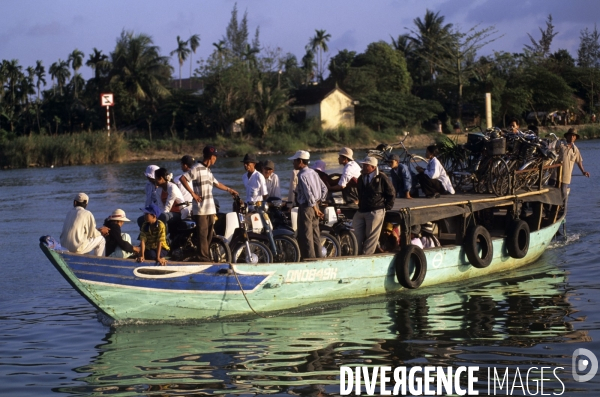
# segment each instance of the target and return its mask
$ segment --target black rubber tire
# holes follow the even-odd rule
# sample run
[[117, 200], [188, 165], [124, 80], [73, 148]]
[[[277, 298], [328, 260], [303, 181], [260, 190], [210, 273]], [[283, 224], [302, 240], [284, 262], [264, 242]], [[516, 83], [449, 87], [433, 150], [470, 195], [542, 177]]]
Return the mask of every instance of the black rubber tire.
[[341, 256], [341, 249], [339, 240], [328, 232], [326, 231], [320, 231], [321, 241], [321, 246], [325, 249], [325, 253], [324, 257], [337, 257]]
[[231, 251], [229, 247], [221, 237], [213, 237], [213, 238], [209, 246], [209, 251], [212, 260], [216, 263], [230, 263], [232, 259], [232, 255]]
[[300, 248], [298, 242], [293, 238], [289, 236], [285, 235], [278, 235], [274, 237], [274, 241], [277, 247], [278, 255], [273, 254], [273, 263], [294, 262], [299, 262], [301, 257]]
[[[419, 247], [415, 245], [407, 245], [395, 256], [394, 265], [397, 279], [400, 284], [406, 288], [415, 289], [419, 287], [424, 281], [427, 271], [427, 260], [423, 250]], [[411, 272], [411, 261], [414, 265], [414, 272]]]
[[[271, 251], [266, 245], [258, 241], [253, 240], [249, 241], [251, 253], [258, 255], [258, 263], [273, 263], [273, 256]], [[251, 263], [246, 256], [246, 250], [245, 243], [240, 242], [232, 252], [232, 259], [233, 263]]]
[[530, 229], [528, 223], [522, 220], [517, 220], [512, 222], [508, 230], [506, 240], [506, 246], [510, 256], [517, 259], [524, 258], [528, 252], [530, 241]]
[[358, 256], [358, 243], [355, 234], [350, 230], [342, 230], [338, 235], [338, 239], [340, 243], [341, 253], [342, 256]]
[[[491, 264], [493, 257], [493, 249], [492, 240], [490, 235], [486, 228], [481, 225], [472, 225], [467, 230], [464, 241], [464, 250], [469, 261], [475, 268], [485, 268]], [[480, 247], [482, 255], [480, 257], [479, 253]]]

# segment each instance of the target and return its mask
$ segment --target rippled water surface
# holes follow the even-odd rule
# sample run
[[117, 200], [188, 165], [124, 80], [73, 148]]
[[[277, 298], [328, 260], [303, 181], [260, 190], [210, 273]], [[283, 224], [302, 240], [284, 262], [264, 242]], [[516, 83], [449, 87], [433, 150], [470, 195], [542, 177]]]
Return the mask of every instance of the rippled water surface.
[[[316, 396], [339, 395], [339, 366], [373, 365], [394, 367], [424, 365], [481, 367], [478, 388], [486, 395], [487, 367], [521, 369], [523, 373], [530, 367], [564, 367], [558, 373], [565, 389], [563, 395], [600, 395], [598, 376], [586, 383], [575, 383], [571, 375], [573, 350], [584, 347], [600, 356], [599, 263], [600, 140], [579, 143], [590, 178], [573, 177], [567, 227], [568, 241], [553, 244], [536, 263], [521, 270], [463, 284], [420, 290], [389, 297], [349, 302], [276, 317], [215, 323], [103, 325], [93, 308], [68, 285], [38, 248], [38, 237], [44, 234], [58, 236], [75, 192], [84, 191], [90, 196], [90, 208], [99, 224], [114, 208], [123, 208], [131, 219], [138, 217], [143, 201], [145, 163], [4, 171], [0, 172], [0, 245], [3, 275], [0, 279], [0, 396], [44, 396], [54, 394], [130, 396], [137, 395], [291, 395]], [[220, 159], [214, 169], [215, 176], [226, 184], [240, 189], [242, 169], [239, 159]], [[291, 165], [283, 156], [276, 156], [277, 172], [286, 187]], [[563, 386], [550, 375], [554, 381], [545, 382], [545, 393], [560, 393]], [[177, 163], [160, 161], [155, 163], [176, 170]], [[330, 166], [338, 156], [331, 153], [324, 158]], [[217, 195], [228, 209], [230, 201], [225, 195]], [[135, 232], [133, 223], [126, 225], [124, 231]], [[517, 388], [512, 395], [524, 395]]]

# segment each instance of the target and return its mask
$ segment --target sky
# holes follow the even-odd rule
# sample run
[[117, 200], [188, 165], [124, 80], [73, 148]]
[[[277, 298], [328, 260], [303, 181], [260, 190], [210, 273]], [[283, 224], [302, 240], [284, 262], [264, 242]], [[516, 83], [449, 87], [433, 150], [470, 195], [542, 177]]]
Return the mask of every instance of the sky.
[[[363, 53], [369, 43], [382, 40], [391, 43], [391, 38], [411, 31], [416, 17], [423, 17], [427, 9], [441, 13], [447, 23], [452, 23], [465, 31], [477, 25], [481, 28], [496, 25], [498, 39], [481, 50], [479, 54], [490, 54], [494, 51], [521, 52], [524, 45], [530, 43], [528, 33], [538, 40], [541, 35], [538, 27], [545, 27], [546, 18], [552, 14], [557, 35], [550, 50], [566, 49], [576, 59], [580, 32], [585, 28], [593, 29], [595, 23], [600, 22], [600, 1], [594, 0], [308, 0], [237, 0], [240, 19], [247, 10], [251, 37], [259, 26], [262, 47], [281, 48], [283, 54], [291, 52], [300, 60], [304, 53], [304, 48], [317, 29], [325, 29], [331, 36], [328, 57], [344, 49]], [[117, 38], [123, 29], [150, 35], [163, 55], [168, 55], [176, 46], [176, 36], [180, 36], [185, 40], [194, 34], [199, 34], [202, 40], [193, 60], [208, 57], [214, 48], [211, 44], [219, 41], [224, 35], [235, 1], [231, 0], [117, 0], [92, 1], [88, 0], [2, 0], [0, 11], [0, 59], [17, 59], [24, 68], [35, 65], [36, 60], [42, 60], [46, 69], [59, 59], [66, 60], [69, 54], [76, 48], [83, 52], [87, 60], [94, 47], [108, 54], [114, 49]], [[92, 77], [91, 68], [84, 66], [79, 70], [86, 79]], [[174, 78], [179, 76], [177, 60], [173, 55]], [[189, 60], [182, 70], [183, 77], [189, 77]]]

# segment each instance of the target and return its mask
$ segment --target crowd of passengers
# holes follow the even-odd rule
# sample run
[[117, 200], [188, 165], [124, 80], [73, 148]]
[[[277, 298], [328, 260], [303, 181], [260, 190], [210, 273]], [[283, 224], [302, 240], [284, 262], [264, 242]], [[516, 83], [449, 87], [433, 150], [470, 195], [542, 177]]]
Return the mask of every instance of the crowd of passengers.
[[[320, 205], [331, 199], [333, 193], [340, 192], [347, 206], [356, 210], [352, 219], [352, 226], [358, 242], [358, 253], [366, 255], [397, 250], [400, 243], [400, 231], [398, 226], [384, 221], [386, 211], [391, 210], [396, 199], [411, 199], [420, 195], [414, 186], [418, 182], [426, 198], [434, 198], [455, 193], [449, 178], [437, 157], [438, 149], [434, 144], [426, 148], [427, 168], [417, 167], [418, 174], [414, 177], [396, 154], [389, 159], [390, 177], [379, 171], [378, 160], [372, 156], [356, 161], [352, 149], [345, 147], [338, 152], [338, 163], [344, 167], [338, 179], [325, 173], [326, 163], [321, 159], [310, 165], [310, 152], [299, 149], [290, 159], [294, 167], [287, 196], [289, 207], [298, 207], [297, 238], [303, 259], [317, 258], [321, 253], [319, 222], [324, 216]], [[134, 246], [129, 234], [120, 232], [123, 224], [130, 221], [123, 210], [117, 209], [106, 218], [102, 227], [97, 228], [93, 215], [87, 208], [89, 197], [83, 192], [75, 196], [72, 209], [67, 215], [60, 238], [60, 244], [71, 252], [123, 258], [134, 258], [139, 262], [150, 260], [165, 266], [169, 248], [167, 236], [169, 228], [181, 220], [190, 217], [195, 221], [199, 262], [211, 262], [209, 251], [217, 209], [212, 190], [217, 188], [233, 195], [240, 195], [237, 191], [219, 182], [211, 171], [220, 154], [214, 146], [206, 146], [199, 161], [188, 155], [182, 157], [180, 163], [183, 174], [174, 178], [166, 169], [151, 164], [146, 170], [146, 199], [142, 215], [138, 219], [140, 246]], [[245, 201], [250, 205], [259, 205], [270, 198], [282, 198], [280, 182], [272, 160], [260, 162], [252, 155], [248, 154], [241, 160], [245, 171], [242, 178], [245, 189]], [[563, 190], [569, 186], [573, 165], [577, 164], [585, 177], [590, 175], [583, 169], [582, 158], [574, 143], [579, 136], [572, 128], [565, 135], [566, 144], [559, 149], [559, 160], [563, 162]], [[435, 225], [431, 222], [424, 225], [413, 225], [410, 232], [411, 243], [425, 249], [439, 247], [440, 243], [435, 234]], [[518, 124], [510, 126], [513, 133], [519, 133]]]

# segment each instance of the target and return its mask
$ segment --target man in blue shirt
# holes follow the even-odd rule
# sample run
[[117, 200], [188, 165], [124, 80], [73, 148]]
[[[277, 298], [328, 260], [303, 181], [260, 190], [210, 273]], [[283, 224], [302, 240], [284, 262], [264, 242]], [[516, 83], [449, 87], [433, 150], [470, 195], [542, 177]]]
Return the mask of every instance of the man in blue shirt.
[[390, 171], [393, 186], [396, 192], [396, 198], [402, 198], [411, 199], [410, 191], [412, 187], [412, 178], [410, 172], [408, 168], [405, 164], [400, 163], [400, 158], [397, 154], [391, 156], [390, 161], [388, 161], [391, 168], [391, 173]]

